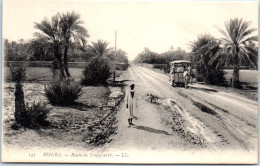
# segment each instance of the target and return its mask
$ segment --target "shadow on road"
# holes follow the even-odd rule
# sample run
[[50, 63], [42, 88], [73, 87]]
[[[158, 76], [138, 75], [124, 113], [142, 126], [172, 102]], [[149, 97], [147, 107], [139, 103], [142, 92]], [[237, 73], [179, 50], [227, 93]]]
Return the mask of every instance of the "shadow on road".
[[144, 126], [135, 126], [134, 128], [141, 130], [147, 131], [150, 132], [159, 134], [172, 135], [170, 134], [169, 133], [165, 131], [152, 128]]
[[200, 90], [204, 91], [217, 92], [218, 92], [218, 91], [212, 88], [205, 87], [193, 85], [194, 84], [190, 85], [189, 84], [188, 88]]

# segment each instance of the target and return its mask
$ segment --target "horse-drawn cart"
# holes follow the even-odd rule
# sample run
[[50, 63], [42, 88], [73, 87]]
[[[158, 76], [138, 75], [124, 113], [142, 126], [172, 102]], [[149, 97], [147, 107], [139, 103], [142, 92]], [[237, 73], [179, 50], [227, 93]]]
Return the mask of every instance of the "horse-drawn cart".
[[178, 61], [174, 61], [170, 62], [170, 79], [171, 85], [175, 87], [176, 86], [183, 86], [187, 87], [188, 82], [192, 79], [191, 74], [192, 70], [191, 72], [192, 63], [188, 61], [184, 60], [176, 60]]

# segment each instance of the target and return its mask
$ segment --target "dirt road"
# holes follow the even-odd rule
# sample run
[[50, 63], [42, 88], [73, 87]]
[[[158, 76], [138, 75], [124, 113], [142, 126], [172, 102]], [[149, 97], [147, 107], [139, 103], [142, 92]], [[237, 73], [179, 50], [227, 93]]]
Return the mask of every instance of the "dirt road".
[[111, 143], [107, 144], [105, 148], [110, 150], [114, 149], [121, 150], [131, 149], [136, 150], [178, 150], [182, 151], [189, 150], [200, 150], [206, 149], [210, 151], [235, 150], [253, 151], [257, 151], [257, 141], [258, 137], [257, 133], [258, 113], [258, 103], [254, 101], [238, 96], [218, 91], [209, 91], [201, 89], [185, 89], [182, 87], [175, 88], [170, 86], [169, 77], [151, 70], [147, 68], [139, 66], [132, 66], [124, 76], [127, 81], [128, 88], [130, 84], [134, 83], [136, 85], [137, 109], [135, 113], [136, 119], [134, 119], [135, 127], [128, 127], [126, 113], [125, 104], [123, 104], [117, 116], [119, 120], [118, 125], [118, 132], [113, 138]]

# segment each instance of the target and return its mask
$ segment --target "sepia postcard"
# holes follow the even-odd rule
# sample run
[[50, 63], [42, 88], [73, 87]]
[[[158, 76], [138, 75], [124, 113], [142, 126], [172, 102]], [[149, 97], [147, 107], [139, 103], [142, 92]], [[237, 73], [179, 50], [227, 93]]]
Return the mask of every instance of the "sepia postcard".
[[258, 1], [159, 1], [137, 0], [133, 1], [115, 0], [3, 0], [2, 29], [2, 105], [1, 151], [2, 162], [29, 163], [108, 163], [153, 164], [258, 164]]

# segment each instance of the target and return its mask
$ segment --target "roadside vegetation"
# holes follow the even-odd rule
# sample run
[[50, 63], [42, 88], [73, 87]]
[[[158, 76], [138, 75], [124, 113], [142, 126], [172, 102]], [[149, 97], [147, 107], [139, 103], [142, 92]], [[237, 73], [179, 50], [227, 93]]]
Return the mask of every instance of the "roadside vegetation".
[[223, 60], [222, 62], [220, 58], [217, 60], [213, 62], [215, 63], [209, 64], [209, 63], [212, 57], [214, 57], [220, 50], [220, 43], [210, 35], [200, 35], [202, 36], [198, 36], [198, 39], [190, 44], [191, 48], [192, 58], [194, 59], [190, 60], [194, 63], [197, 75], [196, 74], [197, 81], [202, 82], [206, 82], [207, 84], [218, 85], [226, 85], [226, 81], [224, 76], [225, 74], [224, 69], [224, 65]]
[[[46, 135], [48, 140], [54, 144], [60, 141], [65, 144], [70, 145], [66, 140], [70, 137], [75, 137], [77, 143], [71, 143], [83, 147], [88, 144], [101, 145], [109, 141], [109, 137], [115, 132], [115, 115], [118, 109], [117, 107], [124, 97], [123, 87], [113, 86], [108, 86], [108, 80], [112, 80], [111, 74], [116, 66], [115, 76], [118, 78], [124, 73], [128, 66], [127, 53], [120, 49], [116, 51], [110, 45], [107, 41], [101, 40], [87, 44], [87, 40], [89, 34], [78, 14], [74, 12], [58, 13], [50, 19], [45, 18], [40, 22], [35, 24], [36, 33], [34, 38], [28, 41], [20, 40], [18, 42], [5, 40], [4, 45], [5, 60], [10, 67], [5, 70], [4, 99], [4, 120], [5, 142], [10, 145], [15, 144], [15, 140], [24, 145], [36, 140], [34, 144], [41, 146], [41, 134]], [[84, 68], [69, 68], [70, 62], [86, 62]], [[49, 65], [42, 67], [36, 64], [44, 63]], [[32, 135], [30, 131], [36, 131], [39, 135]], [[36, 66], [30, 67], [30, 62], [35, 62]], [[22, 130], [27, 128], [32, 130]], [[84, 132], [81, 136], [78, 134]]]
[[23, 86], [22, 80], [23, 82], [26, 78], [26, 65], [19, 67], [14, 67], [10, 66], [11, 76], [14, 83], [15, 81], [15, 90], [14, 94], [15, 98], [15, 107], [14, 114], [15, 122], [11, 127], [16, 130], [20, 128], [20, 127], [35, 128], [42, 126], [47, 125], [47, 121], [46, 120], [47, 116], [52, 108], [48, 107], [47, 108], [47, 104], [42, 102], [26, 103], [25, 102]]
[[[169, 71], [169, 62], [176, 60], [190, 60], [196, 70], [196, 77], [198, 81], [202, 81], [208, 84], [217, 85], [221, 85], [230, 86], [233, 88], [241, 88], [243, 87], [239, 78], [239, 70], [242, 68], [257, 69], [258, 61], [258, 44], [257, 46], [258, 37], [254, 35], [256, 29], [250, 27], [250, 22], [237, 18], [227, 20], [224, 24], [224, 29], [217, 27], [217, 30], [224, 36], [220, 38], [216, 38], [210, 34], [198, 35], [197, 39], [189, 43], [192, 52], [187, 53], [179, 49], [176, 51], [170, 50], [167, 52], [161, 54], [155, 53], [146, 48], [139, 54], [135, 60], [135, 63], [145, 63], [152, 64], [154, 68], [158, 68], [163, 69], [167, 74]], [[232, 78], [225, 79], [225, 70], [223, 70], [228, 68], [233, 70]]]
[[84, 85], [94, 85], [101, 84], [106, 85], [107, 83], [107, 79], [110, 77], [111, 73], [109, 65], [109, 61], [103, 57], [94, 57], [90, 62], [85, 68], [83, 72], [83, 77], [81, 81], [81, 84]]
[[220, 49], [217, 54], [213, 57], [211, 59], [209, 63], [211, 64], [213, 63], [220, 58], [226, 59], [225, 60], [225, 64], [227, 65], [231, 65], [233, 68], [233, 75], [231, 83], [232, 88], [239, 88], [240, 86], [239, 75], [239, 71], [240, 67], [242, 64], [246, 64], [255, 69], [257, 69], [258, 53], [258, 48], [257, 48], [255, 43], [258, 42], [258, 37], [253, 35], [253, 33], [258, 29], [250, 28], [250, 22], [242, 20], [243, 19], [234, 18], [236, 19], [231, 19], [225, 22], [225, 30], [218, 28], [220, 33], [222, 33], [223, 37], [219, 39], [222, 45]]
[[75, 102], [82, 94], [82, 88], [80, 84], [69, 79], [66, 80], [61, 82], [56, 80], [51, 82], [51, 83], [46, 85], [44, 91], [45, 91], [45, 95], [50, 103], [53, 105], [65, 106], [69, 106], [75, 103]]

